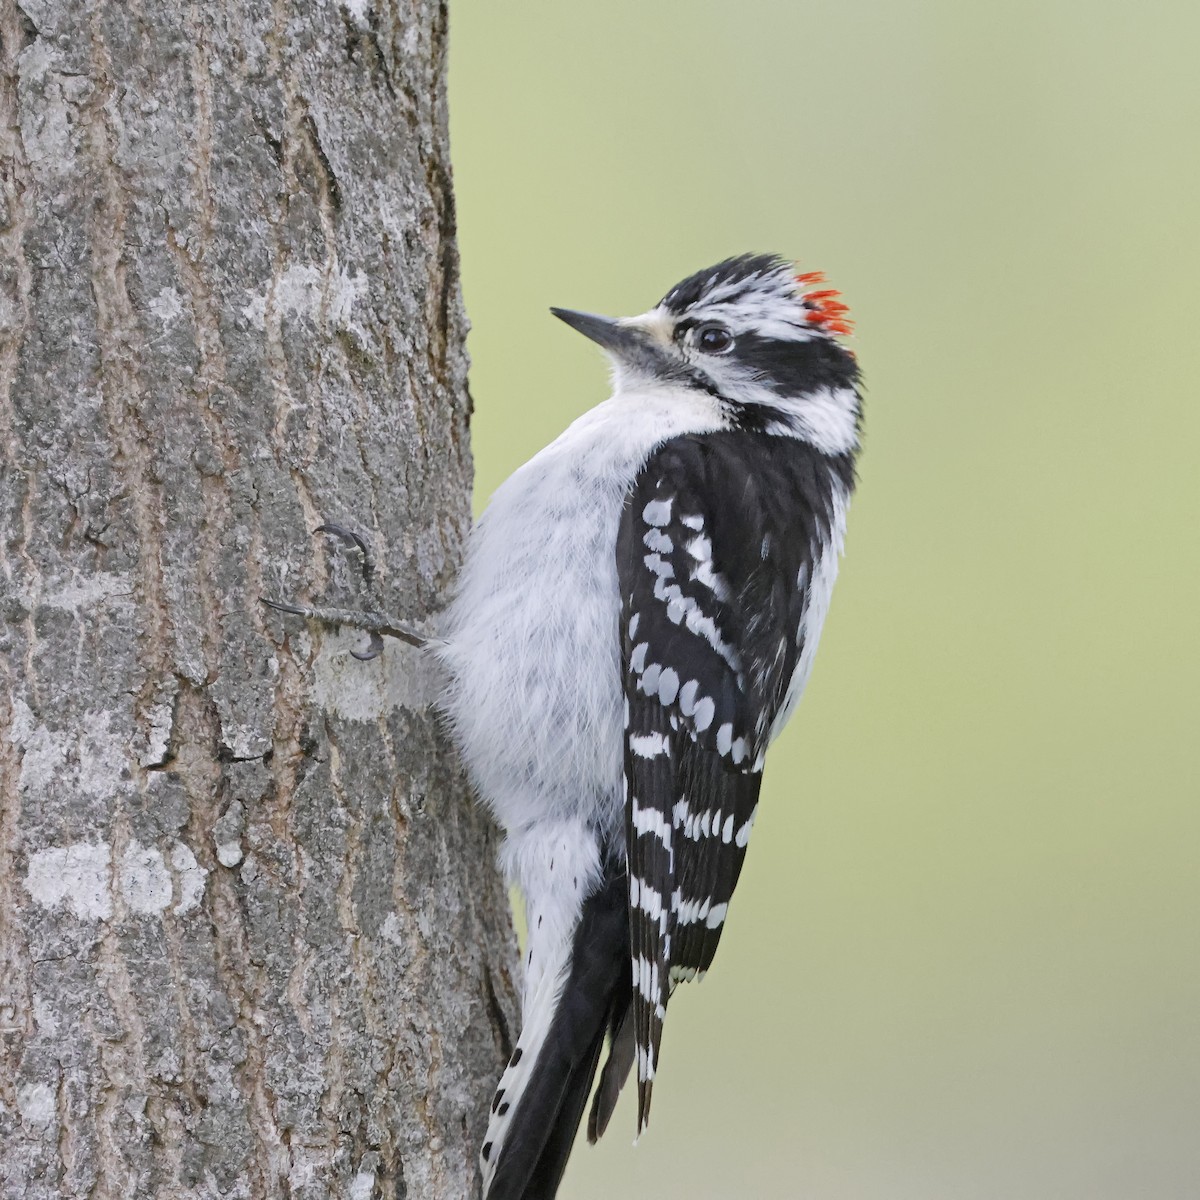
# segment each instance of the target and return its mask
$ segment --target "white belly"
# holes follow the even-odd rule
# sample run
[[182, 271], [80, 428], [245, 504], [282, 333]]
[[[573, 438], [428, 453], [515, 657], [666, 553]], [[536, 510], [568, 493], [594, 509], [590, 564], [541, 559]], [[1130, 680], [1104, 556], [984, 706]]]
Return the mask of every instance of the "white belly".
[[621, 611], [614, 550], [626, 492], [654, 447], [678, 433], [716, 430], [722, 423], [714, 403], [706, 396], [663, 388], [620, 394], [591, 410], [501, 486], [472, 533], [457, 593], [443, 621], [441, 656], [452, 678], [442, 701], [476, 790], [509, 834], [549, 823], [584, 821], [615, 832], [621, 822], [623, 708], [620, 679], [618, 618]]

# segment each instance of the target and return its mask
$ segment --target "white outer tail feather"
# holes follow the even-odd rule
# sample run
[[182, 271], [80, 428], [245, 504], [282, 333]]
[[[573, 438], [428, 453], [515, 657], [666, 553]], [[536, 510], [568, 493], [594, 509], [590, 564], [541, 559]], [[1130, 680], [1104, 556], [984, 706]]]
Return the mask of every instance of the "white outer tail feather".
[[480, 1159], [485, 1198], [500, 1159], [511, 1120], [533, 1076], [570, 974], [573, 944], [585, 896], [595, 890], [601, 869], [594, 832], [580, 821], [565, 821], [512, 833], [501, 848], [501, 862], [510, 880], [518, 885], [525, 896], [528, 933], [522, 1008], [522, 1028], [514, 1055], [499, 1082]]
[[527, 1086], [534, 1073], [569, 976], [571, 962], [570, 941], [559, 944], [557, 960], [552, 967], [549, 963], [541, 973], [536, 992], [525, 997], [522, 1029], [514, 1055], [517, 1059], [506, 1067], [499, 1082], [480, 1159], [483, 1181], [483, 1193], [486, 1198], [502, 1152], [511, 1117], [519, 1106]]

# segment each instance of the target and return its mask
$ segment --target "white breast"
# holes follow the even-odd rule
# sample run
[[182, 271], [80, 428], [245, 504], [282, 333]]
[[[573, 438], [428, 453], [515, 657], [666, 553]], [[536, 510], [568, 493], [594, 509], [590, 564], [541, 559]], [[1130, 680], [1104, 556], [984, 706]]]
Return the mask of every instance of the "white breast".
[[440, 654], [451, 675], [442, 703], [478, 793], [509, 834], [548, 822], [585, 820], [614, 828], [621, 820], [623, 719], [619, 667], [619, 594], [614, 553], [621, 511], [628, 489], [654, 447], [684, 432], [710, 432], [723, 426], [716, 404], [702, 393], [656, 388], [620, 393], [587, 413], [502, 485], [472, 532], [456, 596], [445, 616]]

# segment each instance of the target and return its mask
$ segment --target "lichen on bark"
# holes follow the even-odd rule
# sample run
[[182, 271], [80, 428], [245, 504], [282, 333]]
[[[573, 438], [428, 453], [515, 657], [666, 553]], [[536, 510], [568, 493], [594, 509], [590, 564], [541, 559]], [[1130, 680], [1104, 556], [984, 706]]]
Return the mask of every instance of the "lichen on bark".
[[[416, 651], [396, 643], [367, 665], [348, 657], [356, 638], [277, 618], [256, 601], [277, 594], [376, 604], [420, 622], [444, 603], [469, 522], [469, 401], [446, 133], [444, 4], [281, 0], [153, 5], [75, 0], [0, 0], [0, 1147], [0, 1197], [463, 1197], [476, 1187], [475, 1152], [513, 1014], [513, 947], [505, 890], [493, 867], [495, 832], [474, 806], [430, 704], [436, 682]], [[311, 533], [325, 519], [355, 527], [377, 564], [369, 596], [353, 554]]]

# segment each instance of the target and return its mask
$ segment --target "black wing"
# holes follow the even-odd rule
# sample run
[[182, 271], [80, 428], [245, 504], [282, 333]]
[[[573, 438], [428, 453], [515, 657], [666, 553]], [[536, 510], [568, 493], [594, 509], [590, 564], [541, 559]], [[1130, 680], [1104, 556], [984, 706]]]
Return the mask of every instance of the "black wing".
[[709, 969], [743, 861], [759, 793], [763, 758], [802, 651], [806, 586], [820, 557], [833, 540], [835, 494], [849, 490], [851, 466], [792, 438], [742, 433], [717, 433], [672, 439], [651, 456], [627, 499], [618, 540], [618, 571], [622, 594], [623, 683], [627, 707], [625, 769], [634, 1030], [639, 1080], [639, 1132], [647, 1120], [667, 1001], [675, 984]]

